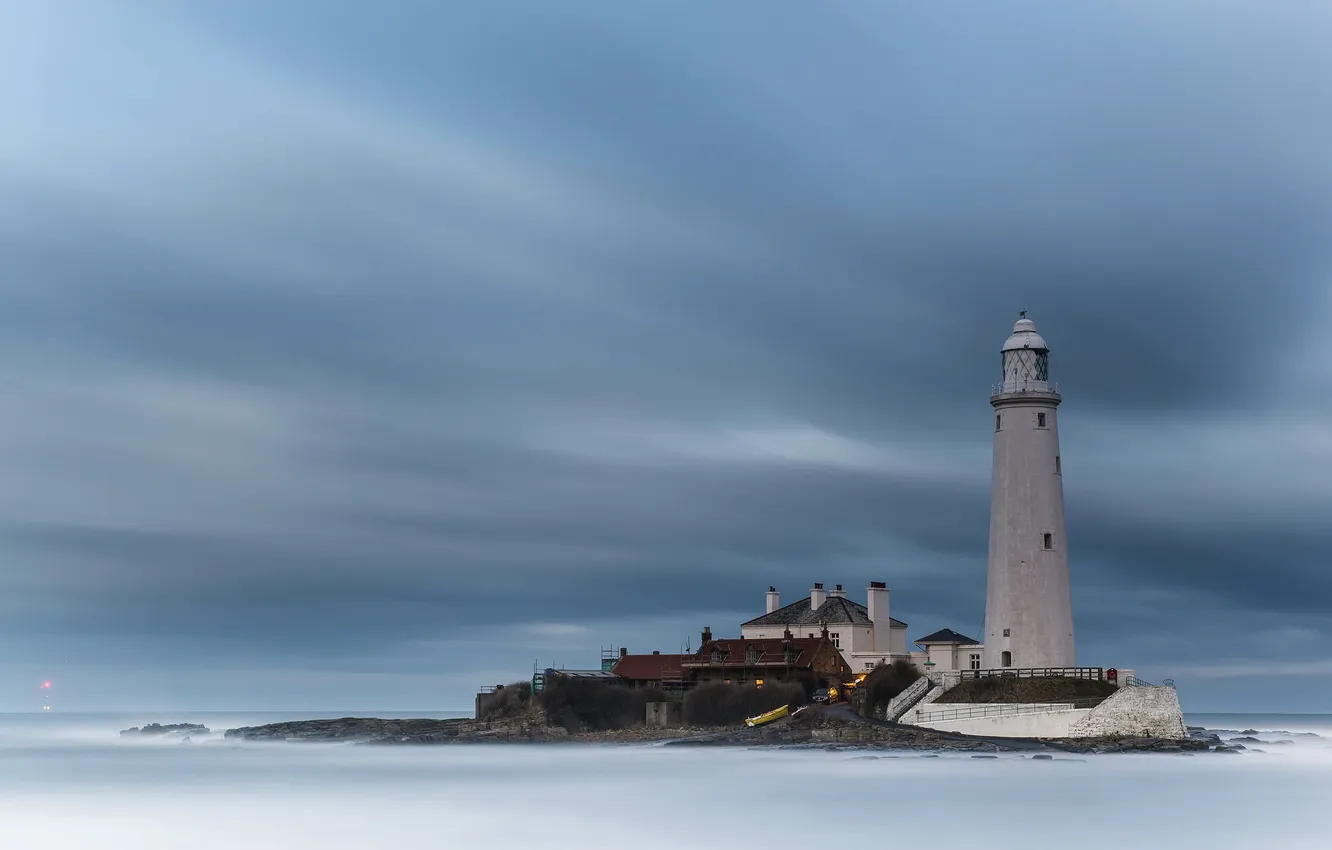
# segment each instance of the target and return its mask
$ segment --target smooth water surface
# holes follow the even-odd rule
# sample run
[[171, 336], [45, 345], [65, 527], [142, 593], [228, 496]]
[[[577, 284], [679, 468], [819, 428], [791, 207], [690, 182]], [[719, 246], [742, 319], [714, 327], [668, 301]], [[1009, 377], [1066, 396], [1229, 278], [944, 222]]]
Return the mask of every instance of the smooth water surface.
[[1226, 716], [1190, 717], [1190, 723], [1225, 730], [1223, 738], [1257, 728], [1262, 753], [1064, 757], [1046, 762], [1019, 756], [977, 759], [967, 755], [844, 751], [535, 745], [399, 748], [306, 744], [234, 744], [215, 735], [188, 743], [121, 740], [118, 729], [147, 722], [203, 722], [214, 730], [291, 718], [277, 715], [213, 715], [135, 718], [94, 715], [0, 715], [0, 847], [104, 850], [309, 848], [316, 850], [451, 848], [622, 848], [628, 843], [697, 848], [866, 846], [862, 842], [923, 847], [947, 843], [997, 850], [1009, 848], [1326, 848], [1332, 845], [1321, 817], [1332, 797], [1332, 717]]

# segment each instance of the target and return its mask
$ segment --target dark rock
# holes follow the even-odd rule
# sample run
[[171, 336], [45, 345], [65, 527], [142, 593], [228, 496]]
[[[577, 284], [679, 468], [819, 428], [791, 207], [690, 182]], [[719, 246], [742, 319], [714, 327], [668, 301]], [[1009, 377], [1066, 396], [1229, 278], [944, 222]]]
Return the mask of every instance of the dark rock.
[[1035, 754], [1031, 756], [1031, 760], [1053, 760], [1053, 756], [1048, 754]]
[[1252, 729], [1246, 729], [1241, 732], [1240, 735], [1251, 736], [1255, 736], [1260, 734], [1258, 730]]
[[1235, 747], [1224, 745], [1218, 745], [1211, 751], [1215, 753], [1224, 753], [1237, 754], [1241, 752], [1242, 747]]
[[193, 734], [210, 734], [210, 729], [200, 724], [191, 724], [187, 723], [162, 725], [157, 723], [153, 723], [145, 726], [123, 730], [119, 733], [123, 737], [146, 736], [177, 736]]
[[1246, 744], [1251, 743], [1264, 743], [1260, 739], [1248, 735], [1239, 737], [1230, 739], [1230, 743], [1235, 743], [1237, 742]]

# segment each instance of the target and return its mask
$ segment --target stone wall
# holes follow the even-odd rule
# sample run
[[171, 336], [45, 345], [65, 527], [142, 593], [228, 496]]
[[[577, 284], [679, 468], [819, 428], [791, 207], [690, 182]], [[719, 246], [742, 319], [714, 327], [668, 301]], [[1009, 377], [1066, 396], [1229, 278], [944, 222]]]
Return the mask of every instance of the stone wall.
[[1122, 688], [1090, 711], [1086, 717], [1073, 725], [1069, 735], [1076, 737], [1133, 736], [1173, 739], [1188, 738], [1183, 715], [1175, 688], [1168, 686], [1131, 686]]

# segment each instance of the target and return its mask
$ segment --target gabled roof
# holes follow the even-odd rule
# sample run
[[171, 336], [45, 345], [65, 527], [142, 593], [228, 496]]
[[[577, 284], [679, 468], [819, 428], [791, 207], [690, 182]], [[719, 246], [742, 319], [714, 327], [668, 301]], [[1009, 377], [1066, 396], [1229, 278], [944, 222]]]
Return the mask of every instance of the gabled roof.
[[[798, 668], [812, 668], [817, 652], [827, 643], [831, 645], [825, 638], [802, 638], [716, 639], [704, 643], [695, 655], [684, 657], [683, 664], [690, 665], [736, 667], [754, 667], [787, 665]], [[751, 647], [756, 650], [757, 656], [752, 662], [748, 656]], [[789, 647], [794, 656], [788, 663], [786, 652]], [[714, 653], [720, 653], [721, 661], [712, 661]]]
[[935, 644], [977, 645], [981, 642], [949, 629], [943, 629], [913, 642], [922, 645]]
[[650, 655], [626, 655], [620, 658], [615, 665], [612, 672], [616, 675], [626, 679], [637, 681], [659, 680], [665, 678], [679, 678], [682, 674], [682, 660], [689, 656], [679, 655], [648, 654]]
[[[807, 597], [744, 623], [741, 627], [781, 626], [785, 625], [796, 626], [818, 625], [823, 623], [832, 624], [872, 625], [866, 607], [847, 598], [830, 596], [817, 610], [811, 610], [811, 598]], [[906, 628], [907, 624], [890, 617], [891, 627]]]

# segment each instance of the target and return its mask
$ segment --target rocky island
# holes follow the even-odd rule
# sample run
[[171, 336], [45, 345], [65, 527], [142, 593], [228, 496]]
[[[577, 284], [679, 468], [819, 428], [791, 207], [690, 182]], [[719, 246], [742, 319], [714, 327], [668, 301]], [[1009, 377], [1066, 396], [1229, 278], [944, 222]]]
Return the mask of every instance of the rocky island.
[[225, 739], [244, 741], [298, 742], [339, 742], [367, 745], [418, 745], [516, 743], [661, 743], [672, 746], [805, 747], [932, 751], [1066, 753], [1151, 752], [1192, 752], [1209, 750], [1209, 742], [1200, 739], [1170, 740], [1143, 738], [1114, 738], [1047, 740], [976, 737], [866, 719], [841, 706], [812, 706], [789, 718], [762, 727], [654, 728], [644, 726], [576, 732], [547, 722], [537, 711], [493, 720], [457, 719], [408, 719], [348, 718], [286, 722], [227, 730]]

